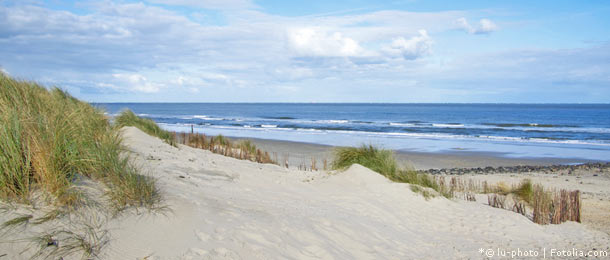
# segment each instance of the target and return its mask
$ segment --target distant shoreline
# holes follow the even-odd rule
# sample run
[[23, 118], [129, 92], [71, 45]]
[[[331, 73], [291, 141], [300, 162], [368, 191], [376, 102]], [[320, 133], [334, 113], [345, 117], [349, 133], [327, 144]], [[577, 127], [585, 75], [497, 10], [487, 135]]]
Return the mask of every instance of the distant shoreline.
[[464, 151], [479, 152], [486, 156], [491, 152], [506, 153], [497, 157], [518, 157], [527, 159], [549, 157], [553, 162], [557, 158], [567, 158], [558, 163], [574, 163], [610, 159], [610, 125], [609, 116], [610, 106], [601, 104], [597, 105], [541, 104], [530, 105], [518, 104], [387, 104], [350, 103], [314, 104], [270, 103], [137, 103], [98, 103], [99, 107], [105, 108], [110, 116], [116, 115], [126, 108], [132, 110], [136, 115], [153, 120], [167, 131], [189, 132], [193, 126], [195, 132], [206, 134], [292, 141], [338, 146], [356, 146], [363, 143], [370, 143], [389, 149], [411, 152], [456, 154], [471, 155]]
[[[495, 152], [452, 151], [436, 152], [423, 152], [399, 150], [395, 150], [396, 157], [400, 164], [407, 166], [411, 166], [417, 170], [439, 169], [446, 168], [466, 168], [489, 167], [530, 166], [539, 166], [562, 165], [604, 162], [597, 160], [589, 160], [577, 158], [527, 157], [517, 158], [505, 157], [504, 154]], [[275, 153], [281, 162], [286, 154], [289, 156], [289, 165], [293, 166], [302, 163], [309, 163], [313, 157], [319, 162], [322, 162], [325, 158], [329, 163], [332, 159], [332, 152], [335, 146], [325, 145], [312, 143], [267, 139], [243, 137], [227, 136], [233, 140], [250, 140], [260, 148], [272, 154]]]

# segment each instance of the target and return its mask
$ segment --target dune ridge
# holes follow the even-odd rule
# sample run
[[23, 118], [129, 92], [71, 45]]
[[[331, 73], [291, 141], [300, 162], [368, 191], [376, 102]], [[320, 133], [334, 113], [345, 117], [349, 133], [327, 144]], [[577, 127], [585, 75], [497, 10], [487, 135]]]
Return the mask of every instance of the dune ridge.
[[559, 225], [540, 226], [513, 212], [493, 208], [479, 203], [445, 199], [440, 197], [427, 200], [409, 190], [408, 184], [392, 183], [380, 175], [359, 165], [354, 165], [345, 171], [327, 173], [298, 171], [277, 166], [243, 161], [184, 146], [173, 147], [132, 127], [122, 129], [125, 141], [135, 161], [156, 178], [172, 211], [165, 215], [150, 215], [128, 216], [110, 223], [112, 239], [104, 253], [109, 258], [131, 259], [148, 256], [152, 259], [275, 259], [279, 258], [300, 259], [393, 259], [416, 258], [452, 259], [481, 258], [479, 248], [524, 249], [541, 250], [545, 248], [588, 250], [594, 248], [605, 249], [610, 241], [607, 234], [589, 228], [581, 224], [570, 222]]

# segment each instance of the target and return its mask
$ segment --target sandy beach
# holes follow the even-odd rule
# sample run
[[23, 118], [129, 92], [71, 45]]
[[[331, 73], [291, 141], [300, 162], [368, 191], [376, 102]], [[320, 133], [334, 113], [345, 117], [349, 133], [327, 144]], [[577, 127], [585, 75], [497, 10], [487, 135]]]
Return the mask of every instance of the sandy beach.
[[0, 0], [0, 260], [109, 260], [292, 259], [299, 260], [422, 259], [610, 259], [610, 1], [361, 1], [159, 0], [31, 1]]
[[[499, 153], [486, 152], [452, 151], [440, 153], [433, 153], [399, 150], [394, 152], [399, 164], [419, 170], [450, 168], [461, 168], [492, 167], [526, 165], [541, 165], [539, 166], [566, 164], [573, 164], [591, 162], [591, 160], [586, 160], [575, 158], [511, 158]], [[334, 147], [332, 146], [301, 142], [282, 141], [276, 140], [251, 138], [247, 138], [262, 149], [271, 153], [277, 155], [278, 161], [282, 161], [287, 158], [290, 166], [298, 167], [298, 165], [303, 164], [310, 165], [313, 157], [317, 162], [319, 166], [324, 160], [331, 161]], [[241, 140], [246, 138], [231, 137], [235, 140]]]
[[[414, 259], [476, 259], [487, 258], [479, 249], [501, 251], [530, 250], [551, 259], [561, 257], [550, 255], [550, 250], [578, 250], [582, 252], [610, 252], [610, 225], [608, 216], [610, 201], [610, 176], [608, 172], [596, 173], [583, 173], [578, 176], [551, 176], [532, 173], [526, 176], [518, 174], [466, 176], [493, 181], [518, 181], [524, 177], [553, 186], [583, 190], [583, 223], [568, 222], [557, 225], [537, 225], [527, 218], [511, 211], [489, 207], [485, 195], [477, 196], [476, 202], [438, 197], [427, 199], [409, 189], [409, 184], [393, 183], [381, 175], [357, 164], [342, 172], [307, 171], [235, 159], [181, 145], [173, 147], [132, 127], [123, 130], [126, 145], [133, 159], [146, 173], [155, 178], [164, 196], [165, 210], [155, 213], [130, 210], [117, 217], [109, 217], [98, 211], [96, 219], [100, 230], [106, 231], [108, 240], [100, 255], [101, 259]], [[10, 259], [28, 258], [35, 250], [26, 243], [0, 243], [0, 252]], [[31, 228], [26, 232], [11, 235], [15, 242], [44, 230], [45, 225]], [[4, 214], [1, 221], [9, 220], [12, 214]], [[306, 149], [323, 149], [317, 146]]]

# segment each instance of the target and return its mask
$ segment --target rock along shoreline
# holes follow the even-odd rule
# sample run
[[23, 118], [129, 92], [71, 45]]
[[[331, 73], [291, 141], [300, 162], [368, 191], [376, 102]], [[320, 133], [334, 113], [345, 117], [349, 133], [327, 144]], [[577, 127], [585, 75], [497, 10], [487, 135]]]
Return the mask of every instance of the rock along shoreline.
[[438, 175], [453, 175], [476, 174], [491, 174], [514, 173], [525, 173], [536, 172], [548, 174], [572, 174], [578, 171], [593, 171], [601, 173], [604, 172], [610, 172], [610, 162], [603, 163], [587, 163], [575, 165], [560, 165], [538, 166], [521, 165], [515, 166], [493, 167], [462, 168], [448, 168], [438, 169], [418, 170], [419, 173]]

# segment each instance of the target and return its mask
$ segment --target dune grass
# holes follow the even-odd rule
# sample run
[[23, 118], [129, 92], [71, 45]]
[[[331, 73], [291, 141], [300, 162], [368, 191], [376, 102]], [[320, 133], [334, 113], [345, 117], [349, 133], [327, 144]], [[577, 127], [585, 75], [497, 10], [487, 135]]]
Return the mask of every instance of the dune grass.
[[279, 165], [276, 159], [272, 159], [268, 152], [262, 150], [249, 140], [243, 140], [237, 143], [233, 143], [232, 140], [222, 135], [208, 137], [204, 134], [198, 133], [190, 133], [180, 132], [182, 133], [171, 132], [172, 139], [176, 143], [186, 145], [195, 148], [208, 150], [214, 153], [242, 160], [249, 160], [255, 162], [267, 164], [267, 163]]
[[396, 175], [398, 168], [396, 161], [393, 155], [392, 151], [378, 148], [371, 145], [363, 145], [360, 147], [340, 147], [335, 149], [334, 154], [334, 159], [332, 163], [332, 169], [345, 169], [354, 164], [360, 164], [391, 179]]
[[515, 186], [509, 187], [503, 183], [496, 184], [498, 188], [496, 192], [497, 193], [504, 195], [512, 194], [516, 196], [521, 200], [526, 202], [530, 205], [533, 201], [534, 197], [534, 188], [535, 188], [530, 179], [523, 179], [519, 184]]
[[103, 182], [108, 188], [108, 194], [119, 209], [128, 206], [152, 206], [160, 199], [154, 180], [141, 176], [136, 169], [129, 164], [128, 158], [120, 155], [123, 150], [118, 129], [110, 124], [103, 112], [57, 88], [47, 89], [35, 83], [15, 80], [0, 72], [0, 117], [3, 122], [0, 127], [0, 199], [29, 203], [30, 196], [35, 189], [54, 195], [53, 203], [65, 206], [75, 206], [82, 202], [82, 195], [74, 187], [74, 181], [81, 175]]
[[[359, 147], [340, 147], [335, 149], [334, 154], [334, 159], [331, 164], [333, 169], [337, 170], [344, 169], [356, 163], [364, 166], [383, 175], [389, 179], [395, 182], [407, 183], [431, 189], [448, 198], [452, 197], [451, 193], [444, 190], [436, 181], [433, 177], [425, 174], [421, 174], [412, 169], [400, 169], [391, 150], [381, 149], [371, 145], [363, 145]], [[435, 196], [427, 190], [419, 187], [411, 187], [412, 191], [421, 193], [427, 198]]]
[[120, 127], [129, 126], [133, 126], [138, 128], [144, 132], [152, 136], [155, 136], [163, 140], [170, 145], [175, 146], [175, 141], [171, 133], [160, 128], [153, 120], [139, 117], [130, 110], [126, 109], [127, 110], [122, 111], [120, 115], [115, 118], [115, 124]]
[[[562, 190], [558, 191], [546, 189], [541, 184], [533, 184], [530, 179], [523, 179], [520, 183], [512, 185], [500, 182], [490, 186], [486, 181], [482, 183], [471, 180], [467, 181], [454, 175], [448, 179], [443, 176], [433, 176], [429, 174], [421, 173], [409, 168], [403, 169], [399, 168], [391, 151], [377, 148], [371, 145], [358, 147], [343, 147], [335, 149], [332, 168], [336, 170], [343, 170], [355, 163], [360, 164], [383, 175], [394, 182], [409, 183], [411, 191], [419, 193], [427, 199], [439, 194], [447, 198], [453, 198], [461, 192], [468, 201], [477, 201], [473, 193], [483, 193], [488, 194], [488, 204], [493, 207], [511, 210], [526, 216], [526, 204], [532, 208], [531, 221], [540, 224], [558, 224], [568, 221], [581, 222], [581, 207], [580, 191], [574, 191]], [[513, 201], [512, 207], [508, 204]], [[510, 196], [511, 200], [507, 200]]]

